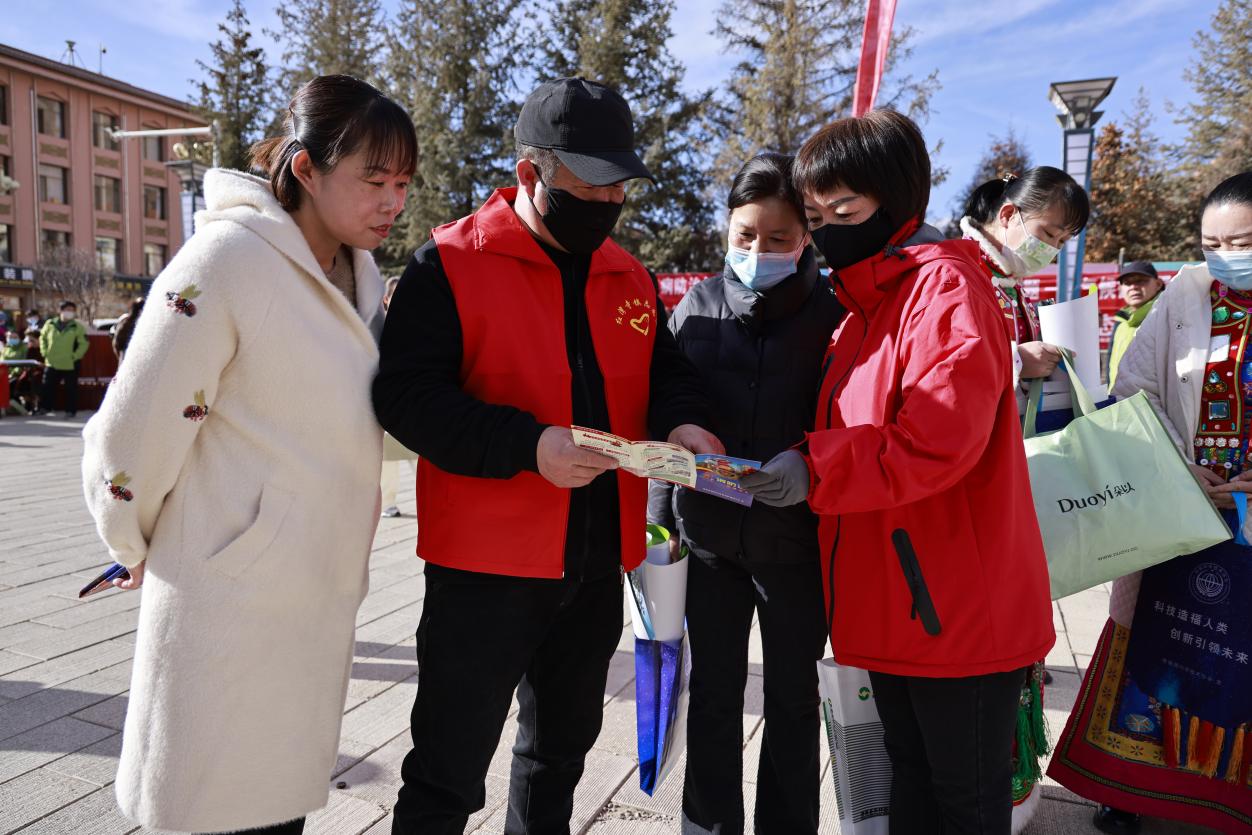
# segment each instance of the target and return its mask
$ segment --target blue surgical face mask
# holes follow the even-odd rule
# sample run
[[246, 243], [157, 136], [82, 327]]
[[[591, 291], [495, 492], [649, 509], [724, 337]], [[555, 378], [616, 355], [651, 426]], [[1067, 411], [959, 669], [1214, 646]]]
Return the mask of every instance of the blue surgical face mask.
[[776, 285], [796, 272], [798, 261], [806, 245], [802, 244], [793, 251], [785, 253], [755, 253], [745, 249], [730, 246], [725, 261], [744, 285], [755, 292], [760, 293]]
[[1215, 280], [1232, 289], [1243, 291], [1252, 290], [1252, 250], [1244, 251], [1222, 250], [1207, 250], [1204, 252], [1209, 272]]
[[19, 346], [21, 342], [20, 338], [7, 338], [7, 344], [14, 347]]

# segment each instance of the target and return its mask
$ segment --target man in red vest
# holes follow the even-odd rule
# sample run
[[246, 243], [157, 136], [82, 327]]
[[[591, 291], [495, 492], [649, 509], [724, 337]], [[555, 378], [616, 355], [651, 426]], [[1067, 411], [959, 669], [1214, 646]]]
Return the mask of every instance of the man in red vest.
[[571, 77], [544, 83], [526, 100], [515, 128], [517, 187], [498, 190], [472, 215], [436, 229], [407, 267], [389, 307], [373, 394], [381, 425], [418, 455], [418, 555], [426, 561], [426, 593], [416, 641], [421, 681], [410, 721], [414, 747], [405, 759], [392, 833], [462, 833], [469, 815], [485, 806], [485, 779], [516, 690], [519, 707], [505, 832], [567, 832], [584, 760], [600, 730], [608, 667], [623, 629], [621, 572], [643, 560], [647, 481], [614, 469], [614, 461], [574, 446], [569, 426], [581, 424], [633, 439], [664, 438], [698, 452], [723, 452], [721, 443], [706, 430], [708, 405], [697, 375], [667, 330], [653, 277], [640, 263], [608, 238], [620, 215], [628, 180], [652, 177], [636, 153], [630, 109], [619, 93], [594, 82]]

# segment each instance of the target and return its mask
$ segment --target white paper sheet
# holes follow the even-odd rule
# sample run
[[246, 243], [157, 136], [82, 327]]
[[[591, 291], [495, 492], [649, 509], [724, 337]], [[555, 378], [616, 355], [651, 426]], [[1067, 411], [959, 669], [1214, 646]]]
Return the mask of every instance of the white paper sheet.
[[[1040, 306], [1038, 310], [1042, 342], [1069, 349], [1076, 354], [1076, 369], [1082, 383], [1097, 404], [1109, 396], [1100, 376], [1099, 313], [1097, 293], [1090, 293], [1076, 299], [1056, 304]], [[1049, 380], [1064, 382], [1064, 369], [1059, 369]]]
[[[647, 562], [642, 563], [634, 572], [641, 585], [646, 608], [654, 631], [653, 639], [665, 641], [681, 639], [685, 631], [685, 608], [688, 560], [684, 558], [678, 562], [667, 565], [657, 565]], [[636, 637], [645, 639], [649, 638], [628, 582], [625, 586], [625, 593]]]

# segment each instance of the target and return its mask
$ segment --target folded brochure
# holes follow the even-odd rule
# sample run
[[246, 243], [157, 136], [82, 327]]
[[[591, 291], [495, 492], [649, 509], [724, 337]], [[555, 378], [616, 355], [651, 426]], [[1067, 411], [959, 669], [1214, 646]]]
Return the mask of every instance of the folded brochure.
[[681, 446], [669, 443], [645, 441], [635, 442], [604, 431], [575, 426], [571, 427], [574, 441], [577, 446], [617, 459], [620, 468], [637, 476], [663, 480], [748, 506], [752, 504], [753, 496], [738, 485], [738, 479], [759, 469], [762, 462], [711, 454], [694, 454]]

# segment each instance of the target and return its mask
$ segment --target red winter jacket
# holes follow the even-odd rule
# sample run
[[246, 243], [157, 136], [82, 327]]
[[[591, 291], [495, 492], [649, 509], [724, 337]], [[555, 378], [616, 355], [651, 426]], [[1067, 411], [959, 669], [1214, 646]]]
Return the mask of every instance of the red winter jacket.
[[[809, 502], [819, 515], [827, 605], [833, 588], [832, 646], [839, 663], [892, 674], [933, 677], [962, 677], [1016, 669], [1044, 658], [1054, 642], [1047, 568], [1032, 499], [1012, 379], [1013, 366], [996, 297], [979, 264], [977, 243], [959, 240], [898, 244], [917, 228], [916, 220], [900, 230], [887, 250], [839, 272], [834, 279], [839, 297], [849, 311], [828, 352], [814, 432], [807, 437], [806, 453], [813, 476]], [[926, 631], [892, 537], [899, 528], [906, 531], [916, 554], [915, 583], [927, 588], [940, 629], [935, 636]]]

